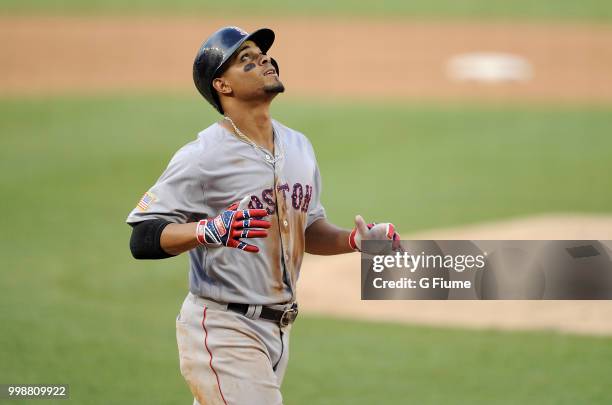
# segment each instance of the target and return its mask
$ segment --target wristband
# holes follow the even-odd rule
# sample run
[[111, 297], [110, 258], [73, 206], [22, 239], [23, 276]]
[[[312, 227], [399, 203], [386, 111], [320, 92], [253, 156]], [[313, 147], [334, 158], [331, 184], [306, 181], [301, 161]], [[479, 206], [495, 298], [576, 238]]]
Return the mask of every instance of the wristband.
[[200, 245], [207, 245], [205, 238], [205, 234], [206, 226], [208, 220], [204, 219], [200, 220], [196, 226], [196, 238]]
[[348, 241], [349, 245], [350, 248], [355, 251], [360, 251], [360, 250], [357, 246], [355, 239], [356, 233], [357, 233], [357, 229], [355, 228], [353, 228], [349, 235]]

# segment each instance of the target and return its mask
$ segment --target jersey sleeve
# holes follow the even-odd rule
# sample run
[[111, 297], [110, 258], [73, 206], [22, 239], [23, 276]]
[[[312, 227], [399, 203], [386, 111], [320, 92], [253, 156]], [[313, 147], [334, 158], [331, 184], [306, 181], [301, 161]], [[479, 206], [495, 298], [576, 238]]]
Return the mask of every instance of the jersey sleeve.
[[183, 223], [190, 222], [202, 216], [202, 211], [204, 204], [204, 194], [202, 181], [197, 164], [196, 154], [191, 148], [183, 148], [177, 152], [171, 160], [168, 166], [156, 183], [146, 192], [138, 202], [135, 208], [131, 211], [126, 220], [129, 225], [151, 219], [163, 219], [177, 223]]
[[306, 228], [308, 227], [317, 220], [326, 217], [325, 209], [321, 203], [320, 199], [322, 190], [322, 181], [319, 169], [315, 158], [315, 165], [313, 187], [312, 194], [308, 208], [307, 215]]

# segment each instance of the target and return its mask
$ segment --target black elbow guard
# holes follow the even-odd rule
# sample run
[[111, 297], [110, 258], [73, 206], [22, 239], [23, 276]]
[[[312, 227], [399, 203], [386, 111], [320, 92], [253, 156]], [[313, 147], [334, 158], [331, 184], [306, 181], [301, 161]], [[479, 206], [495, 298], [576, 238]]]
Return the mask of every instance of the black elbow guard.
[[134, 258], [139, 259], [162, 259], [175, 256], [169, 254], [162, 249], [160, 242], [161, 235], [164, 228], [172, 222], [161, 219], [155, 219], [153, 220], [147, 220], [133, 225], [132, 234], [130, 240], [130, 249]]

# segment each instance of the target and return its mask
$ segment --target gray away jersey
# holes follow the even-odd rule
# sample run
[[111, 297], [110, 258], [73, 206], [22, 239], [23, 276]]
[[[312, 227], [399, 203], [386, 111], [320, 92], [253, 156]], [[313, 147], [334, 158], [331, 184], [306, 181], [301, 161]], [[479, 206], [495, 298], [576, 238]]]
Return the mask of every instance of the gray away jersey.
[[283, 303], [295, 300], [296, 286], [305, 247], [305, 229], [318, 219], [325, 217], [325, 211], [320, 202], [321, 180], [312, 146], [306, 136], [272, 120], [275, 133], [275, 154], [281, 157], [273, 164], [270, 156], [246, 143], [217, 123], [200, 132], [197, 139], [181, 148], [173, 157], [164, 173], [143, 197], [127, 218], [129, 224], [159, 218], [178, 223], [194, 222], [207, 217], [214, 217], [231, 204], [250, 195], [249, 208], [265, 208], [270, 214], [266, 219], [272, 223], [267, 238], [251, 238], [244, 241], [259, 247], [260, 253], [251, 253], [228, 247], [210, 248], [200, 246], [189, 251], [190, 263], [190, 291], [194, 294], [218, 301], [264, 305]]

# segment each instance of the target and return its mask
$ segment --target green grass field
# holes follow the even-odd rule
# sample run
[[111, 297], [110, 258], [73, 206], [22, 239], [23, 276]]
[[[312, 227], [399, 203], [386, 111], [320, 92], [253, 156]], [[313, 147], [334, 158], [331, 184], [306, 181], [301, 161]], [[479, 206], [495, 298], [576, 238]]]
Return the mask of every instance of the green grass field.
[[[282, 122], [305, 133], [314, 144], [323, 177], [323, 201], [331, 218], [342, 225], [349, 226], [355, 212], [377, 219], [390, 216], [404, 232], [492, 219], [547, 212], [610, 212], [612, 205], [612, 194], [607, 175], [612, 169], [609, 153], [612, 146], [612, 108], [454, 105], [440, 106], [383, 104], [319, 103], [278, 98], [273, 115]], [[196, 137], [197, 132], [219, 118], [210, 107], [194, 97], [106, 97], [0, 101], [2, 187], [12, 198], [8, 202], [13, 212], [47, 214], [43, 224], [35, 217], [10, 217], [9, 225], [11, 229], [22, 223], [58, 226], [78, 218], [85, 223], [98, 225], [96, 215], [104, 215], [101, 232], [123, 217], [161, 173], [176, 149]]]
[[[0, 278], [1, 365], [0, 383], [70, 383], [74, 403], [93, 404], [124, 403], [189, 403], [189, 393], [179, 375], [174, 335], [174, 319], [187, 288], [186, 257], [154, 262], [133, 261], [128, 250], [129, 227], [123, 223], [127, 214], [164, 168], [174, 151], [216, 118], [204, 102], [195, 97], [143, 95], [0, 100], [0, 181], [4, 212], [0, 242], [3, 263]], [[332, 221], [349, 227], [354, 213], [360, 212], [370, 219], [392, 219], [402, 232], [504, 217], [554, 211], [610, 212], [612, 192], [609, 186], [612, 116], [610, 108], [478, 106], [369, 105], [350, 103], [327, 104], [279, 98], [273, 116], [308, 135], [314, 144], [324, 180], [323, 200]], [[353, 404], [388, 403], [527, 403], [540, 404], [611, 403], [612, 392], [602, 379], [611, 373], [612, 338], [573, 337], [548, 333], [473, 332], [304, 318], [296, 325], [292, 339], [292, 357], [285, 387], [287, 404]]]
[[244, 0], [225, 2], [189, 0], [133, 0], [129, 1], [115, 0], [0, 0], [0, 10], [11, 13], [94, 14], [130, 14], [134, 13], [151, 14], [191, 14], [196, 13], [220, 15], [226, 17], [230, 14], [237, 15], [275, 16], [282, 15], [318, 15], [384, 17], [395, 16], [407, 16], [425, 18], [501, 18], [549, 20], [562, 19], [608, 22], [612, 20], [612, 3], [606, 0], [542, 0], [538, 1], [524, 0], [440, 0], [432, 1], [372, 0], [355, 2], [350, 0], [330, 1], [321, 0], [303, 1], [292, 1], [270, 0], [262, 3]]

